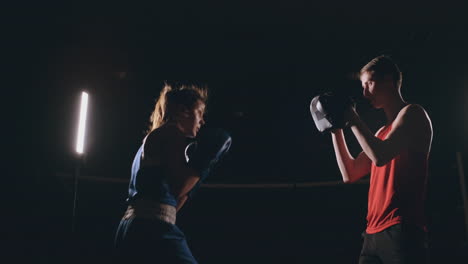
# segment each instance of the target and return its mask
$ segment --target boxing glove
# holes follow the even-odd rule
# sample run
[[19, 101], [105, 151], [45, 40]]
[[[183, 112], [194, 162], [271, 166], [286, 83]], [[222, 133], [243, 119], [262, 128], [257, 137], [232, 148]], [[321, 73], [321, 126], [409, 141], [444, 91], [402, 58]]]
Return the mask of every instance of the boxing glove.
[[231, 136], [225, 131], [219, 128], [203, 128], [198, 134], [196, 140], [188, 144], [185, 150], [185, 156], [187, 165], [199, 172], [200, 176], [200, 179], [197, 184], [189, 193], [189, 197], [192, 197], [195, 190], [199, 188], [200, 184], [209, 176], [211, 170], [229, 150], [232, 142]]
[[326, 93], [321, 95], [315, 96], [312, 100], [310, 106], [310, 111], [315, 124], [317, 128], [320, 132], [325, 133], [338, 128], [344, 128], [348, 125], [347, 114], [350, 108], [354, 108], [354, 104], [353, 100], [349, 97], [335, 94], [331, 93]]

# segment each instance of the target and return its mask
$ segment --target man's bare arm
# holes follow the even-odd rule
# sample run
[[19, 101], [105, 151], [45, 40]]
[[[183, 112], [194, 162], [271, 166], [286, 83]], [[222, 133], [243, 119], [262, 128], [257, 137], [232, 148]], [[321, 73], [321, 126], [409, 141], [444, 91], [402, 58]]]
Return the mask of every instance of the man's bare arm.
[[371, 161], [364, 152], [362, 152], [355, 158], [351, 155], [347, 147], [346, 141], [342, 129], [338, 129], [332, 132], [332, 139], [334, 147], [336, 159], [343, 179], [344, 183], [354, 182], [366, 175], [370, 173]]
[[415, 151], [427, 152], [430, 147], [430, 143], [432, 136], [432, 129], [429, 118], [423, 108], [417, 105], [409, 105], [400, 111], [393, 124], [392, 130], [384, 141], [373, 135], [368, 128], [356, 114], [353, 118], [351, 128], [364, 152], [376, 166], [383, 166], [395, 157], [400, 154], [402, 149], [408, 147]]

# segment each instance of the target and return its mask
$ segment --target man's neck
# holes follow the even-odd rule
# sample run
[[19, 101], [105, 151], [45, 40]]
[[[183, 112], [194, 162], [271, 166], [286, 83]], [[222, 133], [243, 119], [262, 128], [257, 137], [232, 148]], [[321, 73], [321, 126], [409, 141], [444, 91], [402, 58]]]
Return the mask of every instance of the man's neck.
[[391, 124], [394, 120], [403, 107], [407, 106], [407, 102], [405, 102], [401, 96], [396, 96], [390, 100], [389, 99], [389, 103], [383, 108], [386, 116], [387, 121], [387, 125]]

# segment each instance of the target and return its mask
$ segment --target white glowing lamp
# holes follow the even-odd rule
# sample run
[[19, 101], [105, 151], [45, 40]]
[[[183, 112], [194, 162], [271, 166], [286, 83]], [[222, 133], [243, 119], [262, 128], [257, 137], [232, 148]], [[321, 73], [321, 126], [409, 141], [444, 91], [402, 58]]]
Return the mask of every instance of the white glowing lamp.
[[84, 144], [85, 140], [86, 124], [87, 115], [88, 101], [88, 93], [84, 92], [82, 92], [81, 98], [80, 113], [79, 118], [78, 129], [76, 147], [76, 152], [81, 155], [84, 153]]

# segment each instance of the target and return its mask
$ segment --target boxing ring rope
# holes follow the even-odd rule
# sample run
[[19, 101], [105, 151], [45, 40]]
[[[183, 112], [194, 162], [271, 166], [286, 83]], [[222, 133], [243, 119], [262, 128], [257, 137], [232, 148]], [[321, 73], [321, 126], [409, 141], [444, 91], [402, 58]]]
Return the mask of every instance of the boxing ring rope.
[[[321, 182], [311, 182], [289, 183], [206, 183], [201, 185], [202, 188], [213, 189], [287, 189], [306, 188], [313, 187], [328, 186], [345, 185], [344, 181], [323, 181]], [[115, 178], [98, 177], [94, 176], [83, 176], [83, 175], [78, 178], [82, 180], [105, 183], [113, 183], [128, 184], [129, 180], [125, 179]], [[369, 184], [369, 179], [361, 179], [351, 184]], [[62, 178], [70, 178], [71, 175], [64, 173], [56, 173], [56, 176]]]
[[[288, 189], [303, 188], [323, 186], [329, 186], [344, 185], [343, 181], [325, 181], [321, 182], [313, 182], [291, 183], [267, 183], [249, 184], [245, 184], [223, 183], [224, 184], [216, 183], [212, 183], [202, 184], [202, 187], [206, 188], [221, 189], [221, 188], [225, 189], [229, 189], [244, 188], [242, 189], [257, 188], [270, 189], [279, 188]], [[368, 184], [370, 180], [363, 180], [357, 181], [353, 184]]]

